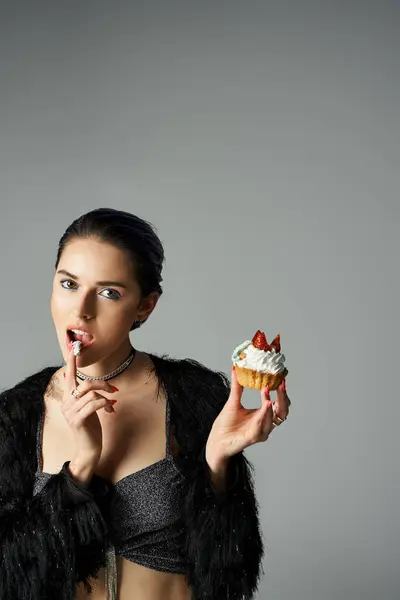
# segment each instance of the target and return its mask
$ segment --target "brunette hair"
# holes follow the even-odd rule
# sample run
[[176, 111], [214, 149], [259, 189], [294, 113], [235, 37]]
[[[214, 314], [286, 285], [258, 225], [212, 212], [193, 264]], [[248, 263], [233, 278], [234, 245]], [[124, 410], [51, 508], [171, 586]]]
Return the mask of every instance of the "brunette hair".
[[[62, 254], [68, 243], [78, 238], [94, 238], [113, 245], [124, 251], [131, 262], [133, 266], [134, 275], [138, 282], [141, 289], [142, 296], [146, 297], [156, 290], [160, 295], [164, 292], [161, 286], [163, 265], [165, 258], [163, 246], [152, 224], [131, 213], [110, 208], [98, 208], [80, 216], [70, 224], [59, 241], [55, 267], [57, 269]], [[131, 327], [131, 331], [140, 327], [142, 323], [135, 322]]]

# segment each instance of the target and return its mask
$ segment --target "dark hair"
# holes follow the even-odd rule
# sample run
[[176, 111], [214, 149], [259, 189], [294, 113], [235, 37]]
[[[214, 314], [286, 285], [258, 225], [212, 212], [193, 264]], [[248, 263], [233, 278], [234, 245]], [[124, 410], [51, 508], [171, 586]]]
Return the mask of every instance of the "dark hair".
[[[59, 242], [55, 267], [57, 269], [62, 254], [68, 243], [77, 238], [94, 238], [113, 245], [124, 251], [134, 266], [134, 273], [140, 286], [143, 297], [147, 297], [150, 293], [156, 291], [161, 295], [163, 291], [161, 285], [163, 264], [165, 259], [163, 246], [152, 224], [130, 213], [110, 208], [100, 208], [91, 211], [77, 218], [66, 230]], [[139, 327], [142, 323], [135, 322], [130, 331]]]

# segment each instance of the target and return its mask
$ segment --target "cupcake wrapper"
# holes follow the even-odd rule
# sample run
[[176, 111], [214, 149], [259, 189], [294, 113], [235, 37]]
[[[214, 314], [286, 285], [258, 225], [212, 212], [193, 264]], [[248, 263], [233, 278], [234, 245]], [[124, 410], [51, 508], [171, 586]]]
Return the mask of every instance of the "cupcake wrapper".
[[274, 390], [278, 388], [283, 379], [287, 376], [289, 370], [285, 369], [284, 371], [275, 374], [269, 373], [265, 373], [246, 368], [239, 367], [235, 364], [235, 369], [238, 381], [243, 387], [260, 390], [268, 385], [270, 390]]

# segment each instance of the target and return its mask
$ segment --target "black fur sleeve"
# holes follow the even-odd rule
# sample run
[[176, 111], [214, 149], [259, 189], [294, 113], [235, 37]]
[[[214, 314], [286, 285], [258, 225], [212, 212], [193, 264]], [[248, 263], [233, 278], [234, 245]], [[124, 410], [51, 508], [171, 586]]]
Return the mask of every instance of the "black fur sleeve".
[[35, 438], [38, 419], [38, 396], [29, 384], [21, 388], [17, 387], [0, 395], [0, 598], [32, 600], [71, 600], [74, 596], [77, 583], [84, 582], [87, 592], [91, 590], [91, 580], [104, 563], [104, 548], [106, 532], [105, 522], [100, 505], [107, 492], [102, 480], [95, 478], [88, 490], [75, 481], [68, 471], [68, 463], [64, 464], [59, 473], [51, 476], [38, 494], [33, 495], [34, 475], [36, 468], [36, 457]]
[[264, 546], [260, 529], [257, 502], [254, 489], [253, 468], [242, 452], [231, 458], [229, 464], [228, 484], [225, 493], [218, 494], [214, 491], [205, 457], [205, 447], [212, 424], [224, 405], [230, 393], [230, 384], [225, 375], [211, 371], [195, 361], [186, 360], [181, 362], [177, 376], [181, 394], [186, 398], [185, 403], [180, 402], [180, 409], [175, 415], [178, 442], [181, 449], [181, 468], [186, 476], [184, 515], [187, 531], [187, 545], [186, 550], [189, 562], [188, 580], [194, 591], [195, 600], [251, 600], [258, 587], [262, 567], [261, 562], [264, 552]]

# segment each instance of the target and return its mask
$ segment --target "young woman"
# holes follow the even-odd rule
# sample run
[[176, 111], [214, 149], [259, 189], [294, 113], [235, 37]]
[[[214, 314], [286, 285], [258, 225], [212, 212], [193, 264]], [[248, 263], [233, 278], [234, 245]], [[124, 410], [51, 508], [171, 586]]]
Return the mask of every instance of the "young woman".
[[[51, 312], [65, 365], [46, 368], [30, 376], [0, 395], [0, 598], [14, 600], [112, 600], [228, 600], [251, 599], [258, 586], [264, 549], [250, 464], [242, 453], [246, 447], [267, 439], [271, 431], [287, 417], [290, 403], [283, 382], [273, 403], [267, 389], [261, 391], [262, 407], [251, 411], [241, 405], [242, 390], [233, 371], [231, 386], [223, 374], [214, 372], [194, 360], [149, 354], [132, 348], [129, 332], [147, 322], [162, 293], [163, 248], [151, 224], [131, 214], [111, 209], [97, 209], [76, 219], [61, 238], [57, 255], [51, 300]], [[81, 354], [74, 355], [75, 341], [81, 341]]]

